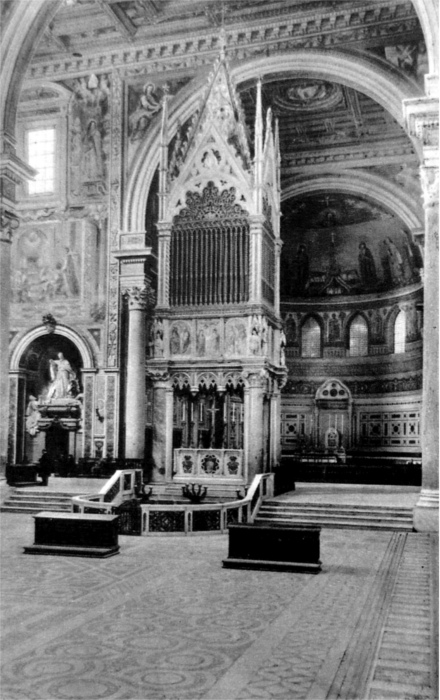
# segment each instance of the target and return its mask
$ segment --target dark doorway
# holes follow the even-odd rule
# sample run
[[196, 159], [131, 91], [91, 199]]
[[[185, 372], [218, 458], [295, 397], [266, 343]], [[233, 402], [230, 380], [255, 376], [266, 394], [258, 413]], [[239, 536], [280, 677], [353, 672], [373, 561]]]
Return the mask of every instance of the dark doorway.
[[69, 432], [59, 426], [55, 425], [49, 429], [46, 434], [46, 442], [45, 440], [46, 449], [54, 465], [63, 460], [69, 455]]

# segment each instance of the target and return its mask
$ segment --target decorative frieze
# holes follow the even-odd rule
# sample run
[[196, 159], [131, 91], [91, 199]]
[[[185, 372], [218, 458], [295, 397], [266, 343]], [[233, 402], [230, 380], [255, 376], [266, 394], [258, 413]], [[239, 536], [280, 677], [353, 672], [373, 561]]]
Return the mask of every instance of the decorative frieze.
[[[345, 371], [344, 373], [344, 380], [346, 385], [354, 396], [373, 395], [378, 395], [402, 392], [421, 391], [422, 387], [422, 373], [414, 374], [409, 376], [379, 379], [354, 380], [347, 380]], [[321, 385], [321, 381], [289, 379], [283, 389], [283, 395], [292, 395], [315, 396], [316, 392]]]
[[[254, 13], [235, 19], [236, 25], [226, 30], [227, 50], [229, 58], [244, 59], [260, 54], [267, 55], [300, 48], [315, 48], [332, 47], [361, 43], [363, 49], [366, 43], [379, 40], [389, 47], [396, 41], [396, 35], [421, 33], [419, 22], [411, 2], [396, 2], [391, 5], [383, 0], [364, 4], [361, 11], [350, 9], [338, 12], [332, 9], [318, 14], [312, 10], [299, 12], [297, 7], [276, 8], [276, 13]], [[31, 81], [44, 78], [48, 80], [86, 73], [108, 71], [114, 67], [131, 69], [135, 66], [144, 64], [149, 75], [167, 70], [190, 69], [212, 63], [212, 57], [218, 53], [218, 28], [212, 31], [204, 31], [196, 36], [187, 32], [180, 37], [174, 36], [171, 40], [142, 38], [140, 45], [126, 46], [79, 58], [57, 56], [53, 61], [36, 61], [30, 66], [27, 77]]]

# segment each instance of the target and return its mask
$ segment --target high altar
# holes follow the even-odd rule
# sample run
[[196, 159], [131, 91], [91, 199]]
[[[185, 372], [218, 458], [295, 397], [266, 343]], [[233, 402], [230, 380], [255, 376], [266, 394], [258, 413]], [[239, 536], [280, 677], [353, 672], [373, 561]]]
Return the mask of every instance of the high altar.
[[161, 156], [159, 175], [158, 279], [157, 303], [150, 333], [154, 356], [147, 361], [147, 373], [153, 384], [153, 482], [193, 482], [236, 487], [249, 484], [255, 474], [272, 470], [280, 458], [280, 390], [285, 380], [284, 341], [279, 310], [280, 208], [279, 154], [277, 129], [273, 131], [270, 110], [263, 125], [261, 87], [258, 83], [252, 154], [250, 149], [241, 107], [223, 53], [212, 70], [200, 108], [169, 144], [167, 132], [167, 99], [165, 95], [162, 119]]

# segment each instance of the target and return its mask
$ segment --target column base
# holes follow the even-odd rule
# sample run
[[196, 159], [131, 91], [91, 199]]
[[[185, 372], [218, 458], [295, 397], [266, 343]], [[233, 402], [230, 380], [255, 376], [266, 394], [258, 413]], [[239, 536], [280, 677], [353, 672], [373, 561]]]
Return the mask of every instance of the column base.
[[422, 532], [439, 532], [439, 490], [422, 489], [419, 500], [414, 509], [413, 514], [413, 525], [415, 531]]

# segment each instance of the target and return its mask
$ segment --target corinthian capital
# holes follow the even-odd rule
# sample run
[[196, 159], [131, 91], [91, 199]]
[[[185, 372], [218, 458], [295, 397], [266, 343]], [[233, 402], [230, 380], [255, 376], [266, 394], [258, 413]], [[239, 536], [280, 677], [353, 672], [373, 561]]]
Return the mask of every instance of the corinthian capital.
[[134, 287], [124, 289], [123, 294], [128, 300], [128, 306], [130, 310], [146, 310], [148, 304], [147, 295], [145, 287], [132, 286]]
[[123, 294], [128, 300], [128, 305], [130, 310], [145, 310], [154, 306], [155, 302], [155, 293], [148, 281], [144, 286], [134, 286], [124, 289]]

